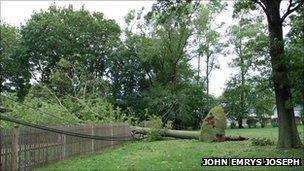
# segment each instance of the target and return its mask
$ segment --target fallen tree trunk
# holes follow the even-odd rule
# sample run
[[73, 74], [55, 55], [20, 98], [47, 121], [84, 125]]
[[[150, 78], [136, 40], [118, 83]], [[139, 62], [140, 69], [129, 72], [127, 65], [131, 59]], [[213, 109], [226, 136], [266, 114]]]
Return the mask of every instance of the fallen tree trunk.
[[[168, 137], [178, 138], [185, 139], [195, 139], [199, 140], [200, 132], [192, 131], [171, 130], [170, 130], [160, 129], [158, 130], [163, 136]], [[250, 139], [245, 137], [240, 136], [236, 137], [226, 136], [222, 137], [218, 137], [215, 141], [219, 142], [226, 141], [242, 141]], [[142, 134], [147, 135], [150, 130], [151, 132], [151, 128], [147, 128], [141, 127], [132, 126], [131, 128], [131, 132], [134, 134]]]
[[140, 134], [140, 135], [147, 134], [150, 132], [157, 131], [157, 134], [159, 134], [162, 136], [178, 138], [187, 139], [195, 139], [199, 140], [203, 142], [213, 142], [234, 141], [240, 141], [248, 139], [249, 138], [239, 137], [226, 137], [225, 135], [225, 131], [227, 123], [227, 119], [225, 114], [223, 108], [222, 108], [218, 106], [213, 108], [212, 108], [204, 119], [201, 128], [200, 132], [190, 131], [171, 130], [165, 129], [155, 129], [139, 127], [131, 127], [131, 132], [132, 130], [133, 135]]
[[[179, 138], [186, 139], [199, 139], [200, 132], [190, 131], [172, 130], [159, 129], [158, 131], [164, 136], [169, 137]], [[131, 127], [131, 131], [136, 134], [137, 133], [144, 134], [146, 135], [152, 129], [150, 128], [137, 127], [133, 126], [135, 127]]]

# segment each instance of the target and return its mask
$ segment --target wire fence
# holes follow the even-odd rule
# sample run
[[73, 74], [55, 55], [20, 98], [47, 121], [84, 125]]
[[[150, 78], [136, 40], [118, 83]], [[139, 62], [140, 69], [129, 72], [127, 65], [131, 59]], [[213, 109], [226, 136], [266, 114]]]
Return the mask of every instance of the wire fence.
[[[39, 167], [74, 156], [85, 154], [91, 154], [100, 150], [113, 147], [124, 142], [122, 139], [118, 141], [114, 139], [108, 140], [99, 140], [87, 138], [83, 138], [49, 131], [40, 129], [24, 127], [26, 128], [17, 128], [6, 130], [4, 129], [0, 129], [0, 149], [1, 153], [0, 158], [0, 171], [15, 170], [32, 170]], [[88, 125], [68, 126], [52, 127], [52, 128], [69, 132], [73, 132], [81, 134], [94, 136], [97, 135], [101, 137], [126, 137], [125, 140], [131, 137], [130, 125], [123, 123], [117, 123], [119, 124], [97, 125]]]

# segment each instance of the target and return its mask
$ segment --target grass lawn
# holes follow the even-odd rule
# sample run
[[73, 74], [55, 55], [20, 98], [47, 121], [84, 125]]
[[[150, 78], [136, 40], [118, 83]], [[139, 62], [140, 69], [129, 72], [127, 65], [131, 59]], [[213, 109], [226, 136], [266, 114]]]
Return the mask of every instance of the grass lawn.
[[[287, 170], [296, 169], [301, 170], [301, 167], [204, 167], [200, 166], [201, 158], [206, 157], [287, 157], [302, 157], [302, 164], [304, 164], [304, 150], [279, 150], [274, 146], [252, 146], [250, 141], [213, 143], [205, 143], [194, 140], [188, 140], [172, 139], [153, 142], [144, 141], [124, 144], [114, 149], [110, 149], [94, 155], [77, 157], [56, 163], [40, 170], [202, 170], [206, 169], [219, 170], [227, 169], [232, 170], [254, 169], [259, 170], [289, 169]], [[255, 128], [253, 129], [228, 129], [226, 134], [235, 136], [240, 135], [248, 137], [267, 137], [277, 141], [277, 128]], [[299, 125], [298, 129], [303, 142], [304, 127]]]

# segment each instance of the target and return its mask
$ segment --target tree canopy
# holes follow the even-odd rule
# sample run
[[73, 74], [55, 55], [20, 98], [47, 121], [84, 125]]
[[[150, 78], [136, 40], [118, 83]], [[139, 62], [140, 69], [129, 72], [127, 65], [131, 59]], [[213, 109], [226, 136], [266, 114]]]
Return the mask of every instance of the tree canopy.
[[[158, 116], [164, 124], [172, 122], [175, 129], [198, 129], [209, 110], [219, 105], [223, 105], [228, 116], [239, 121], [239, 128], [243, 127], [242, 122], [244, 118], [250, 118], [252, 114], [263, 123], [272, 113], [275, 106], [278, 110], [279, 137], [278, 147], [296, 148], [302, 146], [296, 128], [293, 106], [304, 104], [303, 37], [303, 0], [290, 0], [286, 9], [281, 12], [281, 1], [251, 0], [237, 0], [234, 4], [233, 23], [219, 22], [217, 17], [226, 11], [227, 3], [219, 0], [213, 0], [209, 2], [174, 0], [176, 1], [156, 1], [150, 11], [140, 10], [132, 10], [125, 16], [126, 28], [122, 28], [113, 20], [107, 19], [102, 12], [90, 12], [83, 7], [77, 10], [71, 5], [67, 7], [60, 7], [53, 4], [48, 9], [35, 12], [21, 27], [14, 27], [1, 22], [0, 61], [0, 105], [11, 110], [10, 115], [39, 123], [50, 124], [68, 124], [114, 122], [128, 120], [134, 124]], [[223, 58], [232, 58], [230, 66], [238, 71], [229, 78], [220, 97], [214, 97], [210, 91], [212, 85], [212, 72], [221, 67]], [[288, 25], [291, 29], [286, 36], [283, 35], [283, 25]], [[51, 120], [50, 115], [44, 116], [43, 112], [56, 113]], [[194, 60], [197, 60], [196, 66], [192, 65]]]

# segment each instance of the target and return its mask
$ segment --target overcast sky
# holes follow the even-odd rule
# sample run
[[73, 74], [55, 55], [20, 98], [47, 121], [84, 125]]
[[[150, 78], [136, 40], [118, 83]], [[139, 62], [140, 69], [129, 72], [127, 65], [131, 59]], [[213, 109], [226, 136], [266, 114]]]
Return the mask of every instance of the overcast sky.
[[[17, 27], [26, 22], [34, 11], [39, 12], [42, 8], [42, 10], [46, 10], [51, 4], [55, 2], [56, 6], [67, 6], [71, 3], [75, 9], [79, 9], [83, 4], [86, 9], [92, 12], [98, 11], [104, 13], [107, 18], [116, 20], [116, 21], [123, 29], [126, 25], [124, 22], [124, 17], [131, 9], [140, 10], [143, 6], [146, 12], [151, 9], [152, 5], [154, 1], [5, 1], [1, 0], [1, 20], [9, 24]], [[211, 75], [210, 84], [210, 93], [216, 96], [220, 96], [224, 89], [226, 81], [229, 79], [232, 74], [237, 72], [237, 70], [232, 68], [228, 68], [228, 64], [233, 56], [223, 57], [225, 56], [219, 56], [220, 69], [213, 71]], [[233, 24], [232, 17], [232, 11], [233, 1], [227, 1], [230, 10], [226, 11], [219, 16], [220, 21], [225, 21], [229, 25]], [[191, 63], [193, 67], [197, 67], [196, 60], [192, 60]]]

